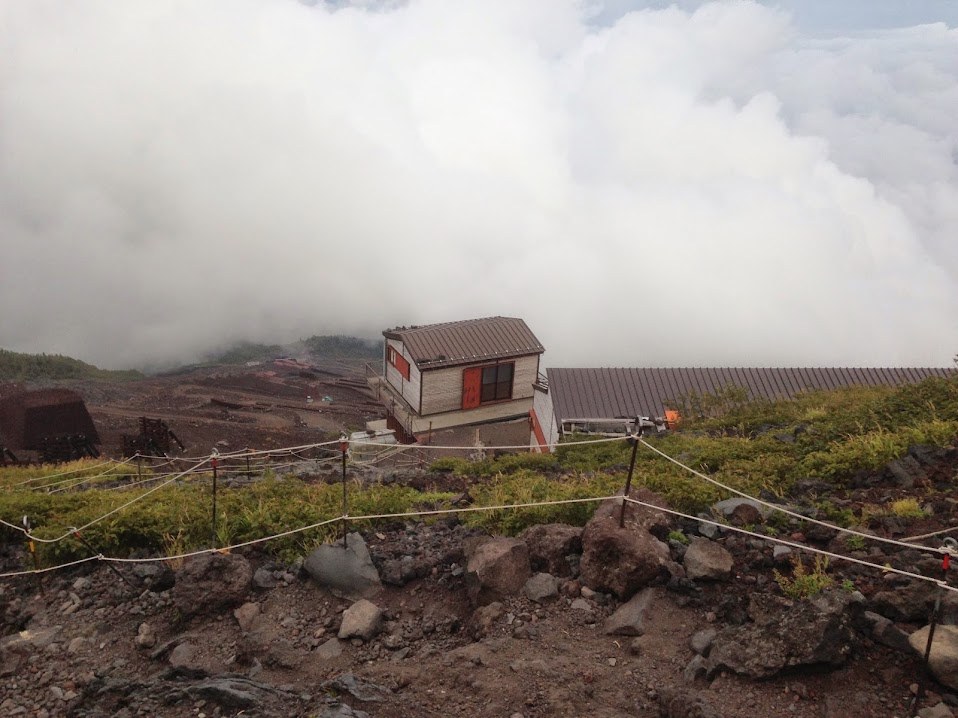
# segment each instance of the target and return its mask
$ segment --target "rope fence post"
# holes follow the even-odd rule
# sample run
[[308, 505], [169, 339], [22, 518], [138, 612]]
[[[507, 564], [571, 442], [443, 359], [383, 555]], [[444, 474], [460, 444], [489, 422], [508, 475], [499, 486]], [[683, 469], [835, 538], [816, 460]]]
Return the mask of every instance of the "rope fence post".
[[[102, 554], [98, 551], [89, 543], [87, 539], [82, 536], [79, 530], [74, 527], [73, 532], [74, 537], [78, 539], [95, 557], [102, 557]], [[125, 583], [135, 592], [139, 589], [127, 578], [110, 562], [106, 562], [109, 568]]]
[[631, 457], [620, 512], [619, 523], [619, 527], [623, 528], [624, 524], [627, 500], [630, 494], [631, 486], [637, 454], [638, 445], [642, 432], [641, 421], [639, 417], [636, 417], [633, 429], [633, 435], [628, 440], [632, 447]]
[[251, 478], [251, 469], [250, 454], [250, 450], [248, 446], [245, 449], [246, 457], [245, 455], [246, 469], [246, 474], [247, 478]]
[[211, 528], [212, 548], [217, 549], [217, 485], [218, 463], [218, 450], [214, 448], [211, 454], [211, 459], [213, 475], [212, 482], [212, 513]]
[[930, 655], [934, 637], [941, 610], [941, 603], [944, 590], [944, 586], [947, 582], [951, 556], [951, 552], [958, 548], [958, 541], [950, 537], [943, 540], [943, 548], [945, 552], [942, 558], [942, 582], [938, 588], [932, 613], [929, 631], [923, 658], [925, 669], [925, 675], [919, 685], [918, 689], [913, 696], [909, 713], [914, 714], [926, 689], [927, 677], [930, 672]]
[[341, 445], [342, 475], [342, 488], [343, 492], [342, 511], [342, 522], [343, 548], [347, 549], [347, 518], [348, 514], [346, 474], [347, 468], [347, 461], [348, 439], [347, 435], [343, 431], [340, 438]]
[[26, 533], [28, 537], [28, 548], [32, 556], [32, 560], [36, 574], [38, 591], [41, 595], [45, 594], [42, 581], [42, 576], [39, 572], [40, 567], [39, 562], [39, 558], [36, 549], [35, 541], [29, 537], [31, 527], [29, 519], [27, 515], [24, 515], [22, 521]]

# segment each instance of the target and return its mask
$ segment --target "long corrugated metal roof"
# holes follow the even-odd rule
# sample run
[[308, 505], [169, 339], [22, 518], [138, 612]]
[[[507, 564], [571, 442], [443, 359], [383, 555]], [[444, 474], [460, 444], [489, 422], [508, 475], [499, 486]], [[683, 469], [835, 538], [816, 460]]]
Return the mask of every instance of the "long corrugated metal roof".
[[543, 353], [544, 348], [522, 319], [505, 317], [485, 318], [406, 328], [402, 327], [384, 331], [384, 337], [401, 340], [420, 370], [465, 364], [493, 359], [502, 359]]
[[919, 382], [927, 378], [955, 376], [957, 370], [942, 368], [595, 368], [560, 368], [546, 370], [557, 422], [579, 419], [630, 418], [636, 416], [664, 416], [666, 401], [679, 399], [692, 394], [714, 394], [729, 386], [747, 389], [751, 398], [774, 400], [790, 398], [801, 391], [855, 386], [900, 385]]

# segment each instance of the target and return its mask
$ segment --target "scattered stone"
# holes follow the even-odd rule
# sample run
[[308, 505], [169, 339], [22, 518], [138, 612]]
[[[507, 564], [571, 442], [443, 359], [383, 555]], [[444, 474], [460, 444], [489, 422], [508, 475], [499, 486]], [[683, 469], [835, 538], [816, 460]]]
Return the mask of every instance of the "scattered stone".
[[[938, 625], [934, 637], [929, 658], [929, 666], [932, 673], [939, 682], [952, 689], [958, 689], [958, 626], [952, 625]], [[926, 626], [909, 635], [909, 642], [912, 648], [920, 657], [924, 657], [930, 626]]]
[[79, 652], [85, 646], [87, 642], [85, 638], [81, 637], [76, 637], [69, 642], [67, 649], [68, 653], [75, 654]]
[[143, 585], [152, 591], [157, 593], [169, 590], [175, 585], [176, 576], [171, 568], [165, 564], [155, 563], [145, 563], [141, 564], [134, 564], [131, 570], [134, 577], [138, 578]]
[[882, 591], [874, 595], [869, 602], [870, 610], [894, 621], [914, 623], [927, 620], [935, 599], [935, 588], [933, 584], [921, 581], [916, 581], [907, 585], [891, 590]]
[[558, 595], [558, 579], [553, 575], [546, 573], [537, 573], [530, 578], [525, 584], [524, 591], [527, 597], [531, 600], [537, 603], [544, 603], [556, 599]]
[[666, 688], [659, 691], [660, 715], [664, 718], [720, 718], [720, 714], [715, 710], [702, 694], [692, 691], [673, 689]]
[[211, 553], [188, 559], [181, 569], [177, 572], [175, 584], [171, 592], [174, 604], [184, 617], [214, 612], [223, 608], [230, 608], [243, 603], [250, 588], [252, 573], [250, 566], [246, 558], [238, 554]]
[[942, 701], [933, 707], [928, 707], [920, 709], [917, 714], [918, 718], [954, 718], [954, 714], [950, 707]]
[[582, 553], [582, 529], [561, 524], [544, 524], [530, 527], [521, 533], [519, 537], [528, 547], [532, 570], [541, 571], [560, 577], [570, 576], [571, 566], [567, 556]]
[[914, 457], [908, 455], [894, 460], [888, 463], [886, 467], [888, 473], [893, 479], [897, 486], [901, 488], [910, 489], [914, 487], [916, 481], [922, 481], [927, 477], [924, 469]]
[[248, 709], [257, 705], [267, 692], [274, 691], [271, 687], [245, 679], [232, 677], [210, 679], [189, 687], [187, 691], [191, 696], [211, 701], [227, 708]]
[[332, 690], [341, 694], [348, 693], [358, 700], [365, 702], [383, 702], [392, 694], [388, 689], [348, 673], [339, 676], [335, 679], [321, 684], [322, 690]]
[[504, 605], [500, 602], [494, 602], [479, 608], [473, 614], [471, 621], [473, 628], [473, 634], [478, 637], [486, 636], [492, 629], [493, 625], [505, 615]]
[[154, 647], [156, 643], [156, 637], [150, 624], [144, 622], [139, 625], [135, 642], [136, 647], [140, 649], [149, 649]]
[[341, 539], [336, 542], [318, 547], [307, 557], [304, 566], [311, 578], [318, 584], [328, 589], [336, 596], [353, 601], [372, 598], [380, 592], [382, 585], [378, 571], [372, 561], [365, 543], [361, 535], [355, 532], [347, 535], [346, 549]]
[[88, 578], [84, 577], [79, 577], [73, 582], [72, 586], [74, 590], [79, 591], [85, 589], [90, 586], [91, 582]]
[[787, 564], [791, 559], [792, 553], [793, 553], [791, 548], [777, 543], [773, 548], [773, 561], [779, 565]]
[[468, 596], [474, 605], [485, 605], [516, 594], [521, 590], [531, 574], [528, 548], [525, 543], [516, 539], [504, 538], [495, 538], [485, 542], [478, 546], [468, 560], [465, 578]]
[[694, 580], [704, 579], [711, 580], [725, 580], [730, 576], [734, 561], [730, 553], [720, 545], [708, 539], [692, 537], [684, 558], [684, 565], [688, 578]]
[[243, 632], [249, 632], [253, 627], [260, 614], [261, 609], [259, 603], [246, 603], [233, 611], [233, 615], [238, 621], [240, 628]]
[[328, 660], [342, 656], [344, 642], [335, 637], [328, 640], [316, 648], [313, 654], [316, 658], [323, 660]]
[[62, 630], [61, 625], [42, 629], [29, 629], [0, 640], [0, 677], [12, 675], [17, 672], [21, 664], [27, 661], [37, 650], [45, 649], [52, 644]]
[[742, 498], [732, 498], [720, 501], [711, 506], [711, 511], [715, 515], [730, 519], [741, 506], [747, 506], [752, 509], [762, 517], [766, 517], [771, 514], [771, 509], [752, 499]]
[[590, 614], [594, 612], [593, 606], [587, 600], [582, 598], [579, 598], [572, 601], [571, 605], [571, 609], [573, 610], [585, 612]]
[[709, 628], [700, 631], [693, 635], [690, 640], [690, 648], [698, 655], [707, 657], [718, 631], [713, 628]]
[[686, 682], [693, 683], [699, 678], [707, 676], [708, 670], [708, 666], [705, 658], [701, 655], [695, 655], [687, 665], [683, 672], [683, 676]]
[[263, 590], [271, 589], [277, 587], [279, 583], [273, 574], [273, 572], [264, 567], [260, 567], [255, 572], [253, 576], [253, 583], [254, 587]]
[[730, 524], [737, 526], [755, 526], [764, 523], [764, 517], [757, 507], [750, 502], [744, 500], [733, 508], [727, 515]]
[[168, 661], [173, 668], [180, 668], [187, 669], [193, 667], [193, 663], [196, 653], [196, 648], [192, 643], [185, 642], [176, 646], [171, 652]]
[[909, 635], [896, 627], [892, 621], [874, 612], [866, 611], [864, 615], [864, 621], [870, 628], [869, 634], [873, 640], [894, 649], [905, 652], [910, 652]]
[[363, 599], [358, 601], [343, 612], [342, 621], [338, 636], [341, 639], [359, 638], [367, 642], [380, 632], [382, 626], [383, 614], [382, 610], [368, 600]]
[[643, 648], [643, 644], [640, 637], [638, 637], [633, 639], [630, 643], [629, 649], [631, 654], [635, 656], [641, 655]]
[[315, 714], [316, 718], [370, 718], [366, 712], [356, 710], [342, 703], [334, 703], [336, 704], [326, 706], [321, 709]]
[[618, 608], [604, 623], [603, 630], [607, 635], [640, 636], [644, 634], [644, 615], [654, 596], [654, 589], [644, 589]]

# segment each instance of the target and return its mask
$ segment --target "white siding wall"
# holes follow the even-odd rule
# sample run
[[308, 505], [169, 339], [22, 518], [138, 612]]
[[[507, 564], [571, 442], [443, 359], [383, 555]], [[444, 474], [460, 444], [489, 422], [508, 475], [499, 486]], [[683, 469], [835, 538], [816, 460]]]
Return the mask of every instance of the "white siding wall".
[[484, 405], [474, 409], [463, 411], [457, 411], [415, 418], [411, 422], [413, 432], [420, 436], [427, 433], [431, 424], [433, 430], [484, 422], [488, 422], [525, 416], [526, 426], [530, 427], [528, 415], [532, 407], [532, 397], [521, 400]]
[[[558, 441], [559, 435], [551, 394], [547, 391], [536, 390], [533, 402], [533, 407], [547, 443], [552, 445]], [[536, 446], [537, 442], [533, 434], [532, 444]]]
[[[391, 386], [396, 389], [415, 411], [419, 412], [420, 390], [422, 376], [419, 370], [405, 349], [403, 342], [392, 339], [387, 339], [387, 349], [385, 365], [386, 379]], [[398, 370], [388, 362], [388, 347], [393, 348], [410, 363], [410, 377], [407, 381]]]
[[[423, 375], [422, 408], [420, 412], [423, 416], [445, 412], [460, 411], [462, 407], [463, 373], [465, 365], [427, 371]], [[513, 392], [513, 401], [531, 399], [534, 392], [533, 385], [537, 378], [538, 364], [538, 355], [516, 358], [515, 361]], [[467, 411], [463, 414], [481, 411], [483, 407]], [[508, 413], [517, 413], [522, 410], [510, 409]], [[495, 362], [483, 362], [483, 366]]]

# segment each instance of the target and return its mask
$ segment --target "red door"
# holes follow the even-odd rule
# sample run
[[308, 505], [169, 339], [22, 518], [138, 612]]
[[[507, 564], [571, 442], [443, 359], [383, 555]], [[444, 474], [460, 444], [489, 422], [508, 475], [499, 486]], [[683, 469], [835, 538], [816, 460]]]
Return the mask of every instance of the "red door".
[[463, 380], [462, 409], [477, 408], [480, 404], [481, 390], [482, 370], [481, 366], [473, 368], [468, 368], [463, 371]]

